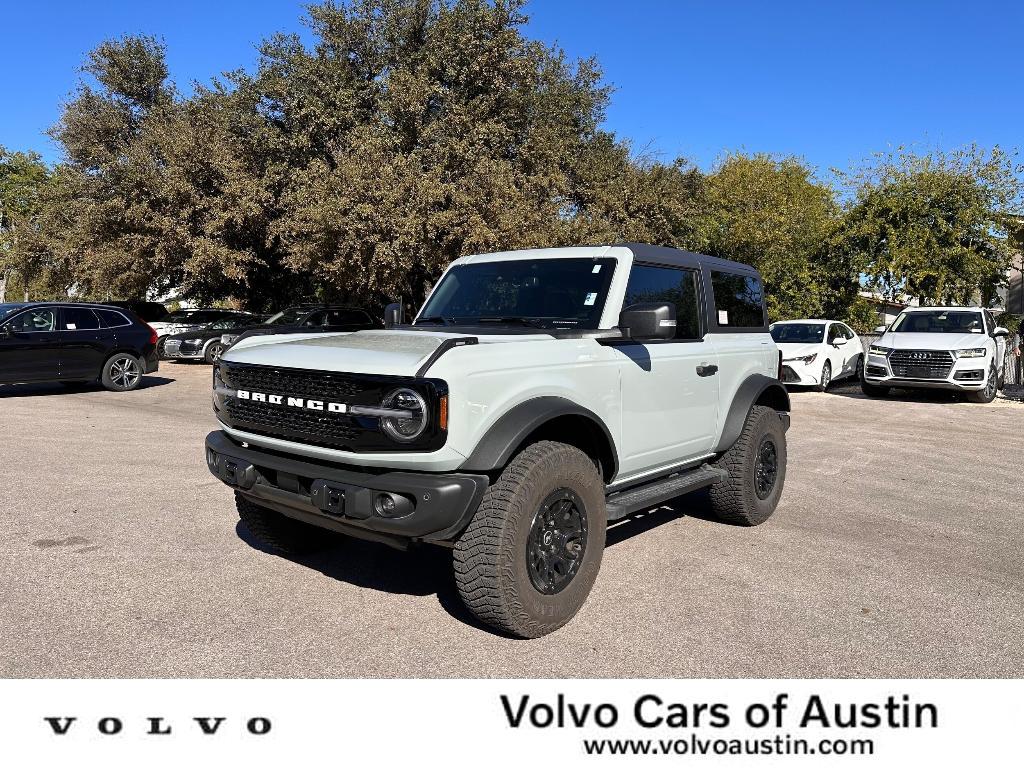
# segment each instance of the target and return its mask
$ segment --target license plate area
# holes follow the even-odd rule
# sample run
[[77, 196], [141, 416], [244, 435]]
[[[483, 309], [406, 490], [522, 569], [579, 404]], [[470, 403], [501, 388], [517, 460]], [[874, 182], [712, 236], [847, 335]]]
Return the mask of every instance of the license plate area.
[[346, 491], [344, 487], [334, 485], [322, 480], [316, 480], [311, 487], [311, 499], [316, 507], [327, 514], [334, 516], [343, 516], [345, 512]]

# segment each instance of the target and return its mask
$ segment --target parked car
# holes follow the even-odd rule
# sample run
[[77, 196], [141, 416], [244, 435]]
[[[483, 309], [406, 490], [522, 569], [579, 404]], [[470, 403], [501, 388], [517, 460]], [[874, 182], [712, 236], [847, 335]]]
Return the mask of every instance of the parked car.
[[165, 358], [170, 359], [201, 360], [212, 363], [219, 359], [225, 347], [221, 337], [226, 332], [240, 333], [247, 329], [265, 322], [268, 316], [241, 315], [222, 319], [202, 328], [166, 337], [163, 349]]
[[271, 317], [264, 323], [241, 332], [226, 333], [222, 337], [222, 342], [225, 348], [229, 347], [242, 336], [329, 331], [334, 332], [355, 331], [382, 327], [382, 321], [375, 318], [364, 309], [343, 305], [317, 304], [303, 304], [289, 307]]
[[267, 546], [293, 554], [331, 545], [329, 530], [405, 548], [412, 542], [431, 542], [452, 548], [455, 585], [469, 610], [484, 623], [520, 637], [536, 637], [556, 630], [576, 615], [597, 579], [605, 544], [606, 524], [706, 487], [710, 508], [722, 521], [749, 526], [765, 522], [777, 507], [785, 481], [790, 397], [778, 378], [779, 354], [768, 330], [761, 275], [747, 265], [667, 248], [635, 244], [524, 251], [462, 257], [449, 266], [412, 325], [394, 325], [397, 304], [387, 308], [390, 328], [288, 340], [277, 336], [242, 338], [213, 368], [214, 409], [221, 428], [206, 437], [205, 456], [211, 472], [234, 490], [239, 515], [252, 534]]
[[163, 303], [146, 301], [128, 300], [130, 301], [117, 301], [103, 302], [103, 304], [129, 310], [134, 313], [137, 317], [148, 324], [164, 321], [170, 314], [166, 307]]
[[820, 391], [826, 391], [833, 381], [849, 377], [861, 378], [864, 358], [862, 342], [856, 333], [843, 323], [836, 321], [804, 319], [776, 322], [771, 327], [771, 334], [782, 353], [782, 381], [787, 384], [813, 386]]
[[201, 328], [219, 320], [237, 316], [255, 317], [249, 313], [232, 310], [206, 308], [208, 309], [187, 309], [171, 313], [161, 321], [152, 323], [151, 325], [158, 333], [158, 356], [163, 357], [166, 338], [172, 335]]
[[1009, 330], [998, 325], [990, 310], [974, 307], [926, 307], [905, 309], [888, 328], [881, 326], [875, 330], [883, 335], [870, 346], [862, 384], [863, 392], [870, 396], [884, 396], [892, 387], [913, 388], [937, 388], [965, 392], [975, 402], [988, 403], [995, 399], [998, 390], [1003, 387], [1003, 363]]
[[96, 304], [0, 303], [0, 384], [40, 382], [83, 383], [99, 380], [107, 389], [127, 392], [138, 386], [143, 375], [158, 371], [155, 331], [127, 310]]

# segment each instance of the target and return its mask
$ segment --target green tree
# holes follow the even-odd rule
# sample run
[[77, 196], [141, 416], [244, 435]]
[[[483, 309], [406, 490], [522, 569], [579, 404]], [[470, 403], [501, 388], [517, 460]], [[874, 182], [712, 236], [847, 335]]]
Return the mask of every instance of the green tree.
[[834, 241], [834, 248], [864, 275], [868, 286], [889, 300], [907, 295], [928, 304], [970, 304], [977, 301], [990, 306], [1004, 282], [1013, 252], [1006, 239], [1005, 214], [1020, 210], [1020, 182], [1014, 172], [1011, 157], [997, 147], [989, 153], [974, 147], [957, 152], [916, 155], [903, 150], [876, 158], [875, 162], [848, 177], [856, 187], [856, 196]]
[[38, 271], [38, 265], [24, 243], [24, 234], [35, 225], [34, 220], [40, 210], [40, 197], [49, 175], [47, 167], [38, 154], [31, 152], [9, 152], [0, 145], [0, 302], [5, 301], [8, 287], [15, 275], [19, 276], [25, 290]]
[[813, 170], [802, 161], [793, 157], [777, 158], [762, 154], [750, 155], [734, 154], [726, 157], [706, 179], [703, 206], [710, 254], [752, 265], [762, 273], [766, 289], [770, 320], [819, 316], [825, 307], [828, 263], [825, 245], [838, 223], [840, 212], [832, 188], [814, 180]]

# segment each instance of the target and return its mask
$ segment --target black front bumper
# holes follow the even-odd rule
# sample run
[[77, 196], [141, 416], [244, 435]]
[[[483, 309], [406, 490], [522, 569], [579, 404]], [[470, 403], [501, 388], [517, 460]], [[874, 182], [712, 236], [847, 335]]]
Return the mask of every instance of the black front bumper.
[[[240, 445], [219, 430], [206, 437], [206, 456], [208, 467], [215, 476], [256, 503], [298, 520], [324, 528], [400, 546], [410, 539], [441, 541], [453, 539], [468, 525], [489, 483], [488, 476], [457, 473], [434, 474], [399, 471], [371, 472], [339, 467]], [[378, 510], [377, 497], [388, 494], [398, 503], [394, 511], [386, 516]]]

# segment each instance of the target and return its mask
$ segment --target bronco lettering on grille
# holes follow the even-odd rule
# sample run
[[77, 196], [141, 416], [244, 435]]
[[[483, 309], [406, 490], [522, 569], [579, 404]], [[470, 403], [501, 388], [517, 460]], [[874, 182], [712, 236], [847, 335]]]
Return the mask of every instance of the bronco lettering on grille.
[[235, 392], [237, 399], [268, 403], [276, 405], [286, 405], [292, 407], [318, 411], [325, 411], [333, 413], [347, 413], [348, 409], [347, 404], [335, 402], [327, 402], [320, 400], [300, 398], [288, 396], [285, 401], [285, 396], [262, 393], [239, 389]]

